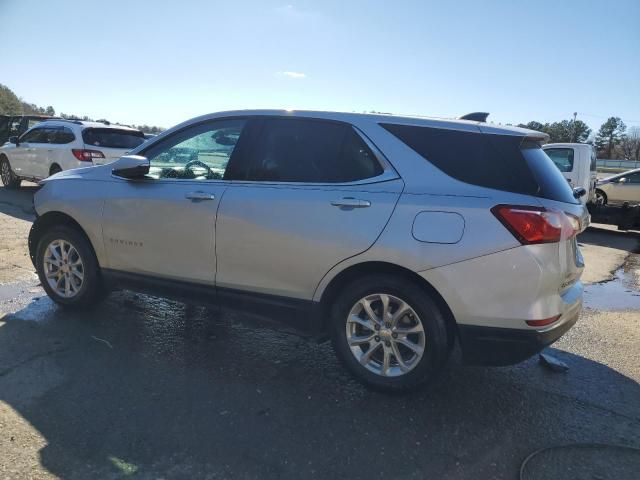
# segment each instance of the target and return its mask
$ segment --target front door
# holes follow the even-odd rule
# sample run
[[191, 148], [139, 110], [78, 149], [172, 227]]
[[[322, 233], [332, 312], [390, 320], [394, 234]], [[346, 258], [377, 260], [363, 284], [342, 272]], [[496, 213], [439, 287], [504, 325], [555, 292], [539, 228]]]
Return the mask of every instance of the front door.
[[44, 154], [46, 158], [46, 149], [47, 145], [46, 130], [43, 128], [33, 128], [21, 137], [18, 145], [11, 154], [12, 160], [12, 168], [17, 176], [30, 178], [33, 177], [44, 178], [37, 175], [38, 169], [38, 154]]
[[403, 187], [403, 181], [351, 125], [307, 119], [282, 119], [264, 119], [249, 154], [249, 172], [245, 182], [234, 182], [228, 188], [220, 204], [217, 222], [216, 245], [218, 267], [216, 281], [219, 292], [246, 291], [306, 300], [310, 300], [321, 279], [334, 265], [369, 248], [381, 233], [392, 213]]
[[[216, 267], [215, 246], [215, 222], [218, 205], [228, 185], [223, 179], [227, 166], [231, 163], [235, 145], [241, 135], [245, 121], [240, 119], [210, 121], [188, 127], [152, 144], [138, 154], [148, 157], [151, 165], [149, 176], [139, 180], [119, 180], [115, 182], [105, 203], [103, 219], [103, 236], [110, 269], [168, 279], [213, 285]], [[189, 156], [183, 155], [184, 150], [190, 152]]]

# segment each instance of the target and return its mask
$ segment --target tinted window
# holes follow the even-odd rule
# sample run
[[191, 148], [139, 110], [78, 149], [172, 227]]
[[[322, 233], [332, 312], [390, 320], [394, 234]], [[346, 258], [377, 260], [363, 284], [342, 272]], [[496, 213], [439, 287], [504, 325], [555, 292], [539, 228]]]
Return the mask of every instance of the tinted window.
[[425, 127], [385, 124], [383, 127], [392, 133], [431, 163], [448, 175], [464, 182], [485, 187], [525, 194], [537, 194], [538, 185], [519, 152], [520, 137], [494, 135]]
[[86, 128], [82, 134], [84, 143], [92, 146], [110, 148], [131, 149], [137, 147], [145, 141], [143, 133], [138, 131], [120, 130], [112, 128]]
[[537, 196], [565, 202], [576, 203], [569, 185], [551, 160], [536, 143], [521, 145], [522, 137], [518, 136], [485, 134], [425, 127], [388, 124], [382, 124], [383, 127], [392, 133], [435, 166], [451, 177], [470, 184], [511, 192]]
[[35, 128], [28, 131], [24, 134], [20, 140], [21, 143], [48, 143], [47, 132], [46, 128]]
[[246, 123], [245, 119], [233, 119], [208, 122], [184, 129], [153, 145], [142, 153], [150, 160], [150, 176], [154, 178], [168, 178], [194, 180], [211, 180], [224, 178], [230, 159]]
[[71, 142], [75, 140], [75, 136], [72, 131], [72, 130], [66, 127], [53, 127], [47, 129], [48, 133], [48, 143], [57, 144], [66, 144]]
[[573, 192], [567, 181], [557, 168], [553, 162], [540, 146], [534, 142], [524, 142], [521, 147], [522, 154], [525, 159], [527, 164], [533, 173], [540, 188], [539, 196], [549, 199], [567, 203], [579, 203], [573, 196]]
[[319, 183], [338, 183], [355, 181], [378, 176], [384, 171], [368, 147], [350, 125], [322, 121], [291, 119], [270, 119], [265, 121], [264, 126], [252, 151], [251, 169], [249, 176], [250, 180]]
[[549, 149], [544, 149], [545, 153], [550, 157], [557, 167], [561, 172], [570, 172], [573, 170], [574, 160], [574, 150], [570, 148], [547, 148]]
[[624, 177], [627, 178], [627, 183], [632, 183], [636, 184], [640, 183], [640, 173], [635, 173]]

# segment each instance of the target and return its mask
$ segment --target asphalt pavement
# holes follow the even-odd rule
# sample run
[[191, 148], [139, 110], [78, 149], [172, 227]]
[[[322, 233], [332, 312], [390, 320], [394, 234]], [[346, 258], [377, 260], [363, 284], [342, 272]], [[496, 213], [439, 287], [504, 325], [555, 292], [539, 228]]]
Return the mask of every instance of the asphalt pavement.
[[[484, 368], [453, 365], [432, 386], [403, 396], [373, 393], [352, 380], [338, 364], [328, 344], [316, 344], [266, 326], [258, 318], [126, 292], [115, 293], [90, 312], [74, 313], [57, 308], [45, 295], [32, 275], [0, 286], [0, 478], [285, 479], [433, 478], [438, 479], [516, 479], [524, 458], [540, 448], [584, 442], [640, 447], [640, 305], [638, 256], [628, 254], [638, 248], [637, 235], [596, 228], [581, 238], [584, 251], [595, 257], [614, 256], [610, 268], [602, 264], [585, 296], [587, 308], [576, 326], [548, 352], [567, 364], [570, 370], [559, 374], [541, 366], [535, 358], [514, 367]], [[570, 450], [530, 464], [529, 478], [571, 478], [559, 473], [566, 462], [588, 466], [592, 478], [639, 478], [640, 456], [634, 451], [597, 447], [586, 457]], [[0, 202], [0, 213], [10, 216], [15, 211]]]

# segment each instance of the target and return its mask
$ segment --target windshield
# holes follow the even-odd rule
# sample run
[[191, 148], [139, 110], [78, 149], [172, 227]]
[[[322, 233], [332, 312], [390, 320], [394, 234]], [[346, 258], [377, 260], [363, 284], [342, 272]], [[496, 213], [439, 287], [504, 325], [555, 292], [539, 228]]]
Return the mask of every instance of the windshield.
[[126, 149], [131, 149], [137, 147], [145, 141], [143, 133], [139, 131], [131, 130], [121, 130], [110, 128], [89, 128], [84, 130], [82, 134], [84, 143], [91, 146], [100, 147]]

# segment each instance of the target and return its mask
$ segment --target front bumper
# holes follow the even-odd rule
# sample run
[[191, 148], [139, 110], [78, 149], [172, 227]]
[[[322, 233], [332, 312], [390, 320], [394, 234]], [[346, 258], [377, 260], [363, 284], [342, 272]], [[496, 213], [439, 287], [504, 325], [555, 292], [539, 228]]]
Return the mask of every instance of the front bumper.
[[471, 365], [498, 366], [511, 365], [524, 361], [542, 350], [556, 341], [570, 329], [577, 321], [581, 311], [581, 303], [567, 312], [563, 316], [554, 326], [541, 331], [490, 327], [471, 325], [458, 325], [459, 335], [464, 363]]

